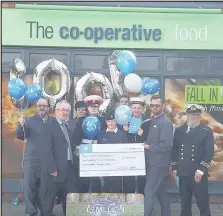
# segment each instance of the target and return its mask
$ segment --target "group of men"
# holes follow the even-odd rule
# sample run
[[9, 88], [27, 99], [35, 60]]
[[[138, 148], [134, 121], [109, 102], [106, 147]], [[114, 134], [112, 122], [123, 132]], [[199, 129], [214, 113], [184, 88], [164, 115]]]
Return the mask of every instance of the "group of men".
[[[103, 117], [99, 115], [99, 107], [102, 102], [102, 97], [95, 95], [87, 96], [84, 101], [79, 101], [75, 104], [76, 118], [70, 119], [71, 106], [68, 102], [64, 100], [57, 103], [55, 109], [55, 116], [49, 116], [49, 106], [48, 101], [42, 98], [37, 103], [37, 114], [25, 120], [24, 116], [21, 116], [17, 130], [17, 138], [22, 140], [26, 139], [26, 151], [24, 159], [24, 191], [26, 212], [27, 216], [37, 216], [39, 211], [42, 216], [52, 216], [53, 207], [56, 196], [60, 197], [62, 203], [64, 215], [66, 215], [66, 193], [144, 193], [144, 216], [152, 216], [155, 195], [156, 195], [161, 206], [161, 216], [171, 216], [170, 205], [168, 198], [167, 187], [169, 168], [171, 165], [174, 179], [179, 178], [179, 187], [181, 198], [181, 216], [192, 216], [191, 209], [191, 204], [192, 194], [194, 193], [202, 216], [210, 216], [209, 200], [208, 195], [208, 168], [213, 156], [214, 146], [213, 131], [208, 127], [201, 123], [201, 116], [202, 108], [198, 105], [190, 105], [186, 108], [187, 118], [185, 125], [181, 126], [174, 131], [172, 123], [167, 118], [163, 112], [165, 106], [165, 102], [160, 96], [156, 95], [152, 96], [150, 106], [152, 117], [148, 118], [143, 117], [144, 105], [144, 101], [140, 98], [132, 98], [130, 99], [126, 96], [121, 97], [118, 105], [127, 105], [131, 107], [133, 117], [141, 119], [141, 126], [136, 133], [129, 133], [130, 125], [121, 126], [117, 124], [114, 113], [116, 107], [109, 107], [107, 111]], [[78, 153], [80, 144], [91, 144], [143, 143], [145, 150], [146, 176], [137, 176], [90, 178], [83, 178], [79, 177], [79, 162]], [[82, 126], [82, 121], [89, 115], [97, 116], [101, 122], [101, 131], [97, 136], [91, 139], [85, 136]]]

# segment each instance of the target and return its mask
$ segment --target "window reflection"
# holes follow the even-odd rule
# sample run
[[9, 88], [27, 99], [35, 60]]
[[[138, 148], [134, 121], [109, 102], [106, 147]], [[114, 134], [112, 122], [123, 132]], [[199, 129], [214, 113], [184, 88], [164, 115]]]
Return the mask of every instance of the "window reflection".
[[48, 73], [44, 78], [44, 88], [46, 93], [50, 95], [54, 95], [58, 94], [61, 88], [61, 76], [56, 73], [57, 72], [52, 71]]

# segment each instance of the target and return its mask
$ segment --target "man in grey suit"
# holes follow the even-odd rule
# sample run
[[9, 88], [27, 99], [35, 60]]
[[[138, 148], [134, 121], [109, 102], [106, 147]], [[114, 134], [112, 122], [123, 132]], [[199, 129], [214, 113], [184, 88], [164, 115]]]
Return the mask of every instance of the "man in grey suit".
[[38, 209], [41, 210], [40, 202], [38, 193], [40, 180], [40, 145], [41, 129], [43, 126], [51, 117], [48, 116], [49, 109], [49, 105], [46, 99], [41, 98], [37, 102], [37, 114], [27, 119], [22, 115], [19, 119], [19, 123], [16, 131], [16, 135], [18, 139], [23, 140], [27, 139], [26, 144], [23, 166], [24, 164], [24, 186], [23, 191], [24, 189], [25, 205], [25, 211], [27, 216], [36, 216], [38, 213]]
[[173, 126], [171, 122], [167, 119], [163, 113], [164, 105], [164, 101], [157, 95], [151, 96], [151, 103], [150, 105], [153, 116], [150, 122], [148, 122], [149, 131], [148, 131], [146, 137], [144, 133], [143, 135], [143, 129], [139, 130], [138, 134], [146, 138], [146, 141], [144, 142], [146, 163], [146, 183], [144, 191], [145, 196], [144, 199], [144, 216], [152, 216], [152, 213], [154, 205], [154, 199], [156, 195], [161, 207], [161, 216], [170, 216], [170, 204], [168, 198], [167, 190], [167, 186], [169, 167], [171, 156], [171, 152], [173, 144]]
[[43, 129], [42, 140], [42, 144], [44, 147], [44, 151], [42, 151], [42, 155], [41, 184], [41, 192], [43, 204], [43, 216], [52, 216], [52, 212], [54, 204], [54, 200], [58, 193], [62, 195], [62, 202], [64, 215], [66, 215], [66, 197], [67, 193], [76, 193], [76, 173], [74, 169], [74, 161], [72, 151], [72, 145], [71, 134], [69, 134], [69, 130], [67, 124], [71, 108], [70, 104], [64, 100], [56, 104], [55, 118], [54, 118], [45, 125]]

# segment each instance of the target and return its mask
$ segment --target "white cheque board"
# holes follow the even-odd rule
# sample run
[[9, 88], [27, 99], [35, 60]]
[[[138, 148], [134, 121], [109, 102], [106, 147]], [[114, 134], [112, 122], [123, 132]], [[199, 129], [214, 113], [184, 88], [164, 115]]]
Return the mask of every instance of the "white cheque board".
[[140, 143], [127, 143], [125, 144], [84, 144], [80, 145], [80, 177], [90, 177], [111, 176], [140, 176], [145, 175], [145, 165], [144, 146]]

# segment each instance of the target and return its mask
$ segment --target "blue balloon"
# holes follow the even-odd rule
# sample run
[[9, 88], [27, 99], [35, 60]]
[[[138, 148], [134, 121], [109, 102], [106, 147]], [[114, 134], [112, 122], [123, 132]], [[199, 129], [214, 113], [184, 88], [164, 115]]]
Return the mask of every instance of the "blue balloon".
[[19, 99], [23, 97], [26, 90], [26, 87], [23, 81], [24, 80], [22, 80], [18, 78], [14, 78], [10, 80], [8, 84], [8, 91], [11, 97], [17, 100], [18, 99]]
[[38, 101], [41, 97], [42, 95], [42, 90], [40, 86], [41, 85], [36, 84], [32, 84], [28, 86], [26, 91], [25, 93], [25, 97], [28, 101], [33, 103]]
[[141, 93], [145, 95], [152, 94], [153, 94], [157, 93], [160, 89], [160, 84], [158, 80], [156, 79], [155, 79], [146, 77], [142, 79], [142, 84]]
[[120, 106], [116, 108], [115, 113], [115, 118], [118, 124], [123, 125], [127, 125], [130, 121], [132, 116], [132, 112], [130, 108], [126, 105], [120, 105]]
[[122, 51], [118, 56], [116, 60], [117, 66], [120, 72], [125, 75], [132, 73], [136, 66], [136, 58], [134, 54], [130, 51]]
[[82, 128], [84, 132], [84, 133], [87, 137], [92, 139], [93, 138], [97, 136], [98, 135], [101, 128], [101, 123], [98, 117], [94, 116], [89, 116], [85, 118], [82, 124]]

